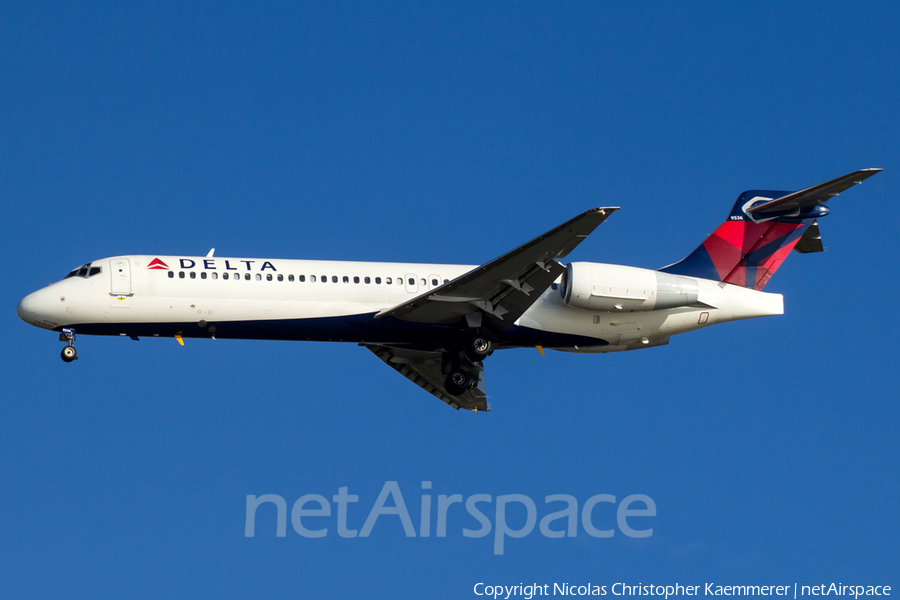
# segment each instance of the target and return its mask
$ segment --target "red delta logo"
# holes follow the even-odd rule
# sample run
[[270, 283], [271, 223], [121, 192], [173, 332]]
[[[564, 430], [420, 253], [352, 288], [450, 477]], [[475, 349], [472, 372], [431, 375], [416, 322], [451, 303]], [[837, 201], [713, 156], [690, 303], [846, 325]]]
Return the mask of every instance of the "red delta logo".
[[148, 264], [147, 269], [150, 270], [170, 270], [167, 264], [158, 258], [155, 258]]

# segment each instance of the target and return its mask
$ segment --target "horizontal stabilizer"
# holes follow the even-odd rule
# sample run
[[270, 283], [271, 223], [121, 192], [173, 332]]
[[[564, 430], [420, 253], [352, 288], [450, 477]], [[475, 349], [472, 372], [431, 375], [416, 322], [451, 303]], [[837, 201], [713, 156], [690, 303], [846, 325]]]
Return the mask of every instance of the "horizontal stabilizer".
[[799, 253], [808, 253], [821, 252], [824, 250], [818, 226], [818, 222], [814, 221], [807, 229], [804, 234], [797, 243], [793, 249]]
[[745, 210], [749, 214], [782, 211], [812, 207], [827, 201], [835, 196], [881, 171], [881, 168], [871, 168], [856, 171], [820, 184], [775, 199], [763, 204]]

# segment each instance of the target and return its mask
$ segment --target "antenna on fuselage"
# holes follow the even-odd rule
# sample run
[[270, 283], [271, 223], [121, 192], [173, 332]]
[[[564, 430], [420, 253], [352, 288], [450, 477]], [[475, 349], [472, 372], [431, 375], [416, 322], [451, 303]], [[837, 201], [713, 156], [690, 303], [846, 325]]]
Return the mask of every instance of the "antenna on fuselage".
[[213, 257], [215, 250], [215, 248], [211, 248], [206, 257]]

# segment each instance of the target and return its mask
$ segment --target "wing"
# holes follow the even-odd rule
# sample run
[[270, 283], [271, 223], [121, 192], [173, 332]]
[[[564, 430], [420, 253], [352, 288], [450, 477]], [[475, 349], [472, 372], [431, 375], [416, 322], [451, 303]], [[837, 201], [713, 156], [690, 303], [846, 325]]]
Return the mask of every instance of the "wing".
[[826, 201], [855, 185], [876, 174], [882, 170], [877, 168], [859, 170], [837, 178], [785, 196], [746, 210], [747, 213], [763, 213], [801, 208], [813, 207]]
[[437, 324], [458, 324], [469, 327], [487, 327], [498, 333], [506, 331], [566, 269], [555, 259], [564, 257], [619, 207], [607, 207], [589, 210], [523, 245], [441, 286], [408, 301], [378, 313], [375, 318], [393, 317], [410, 322]]
[[457, 410], [461, 408], [478, 411], [489, 411], [485, 389], [484, 369], [480, 362], [468, 367], [467, 371], [473, 378], [477, 376], [477, 384], [459, 395], [452, 395], [446, 390], [444, 382], [446, 375], [442, 366], [442, 354], [438, 352], [417, 351], [370, 344], [361, 344], [371, 351], [388, 365], [427, 391]]

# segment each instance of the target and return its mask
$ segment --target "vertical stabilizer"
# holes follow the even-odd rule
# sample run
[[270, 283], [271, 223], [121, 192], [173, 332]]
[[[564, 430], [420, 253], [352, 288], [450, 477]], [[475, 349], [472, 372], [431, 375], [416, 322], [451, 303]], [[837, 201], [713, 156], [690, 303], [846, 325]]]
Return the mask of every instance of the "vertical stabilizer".
[[[830, 212], [825, 202], [852, 186], [877, 173], [881, 169], [863, 169], [797, 192], [762, 190], [747, 190], [739, 196], [727, 218], [706, 240], [684, 259], [659, 270], [668, 273], [716, 280], [758, 290], [762, 290], [790, 252], [801, 240], [811, 225]], [[821, 247], [821, 240], [816, 223], [814, 231], [801, 246], [800, 251], [809, 252]]]

